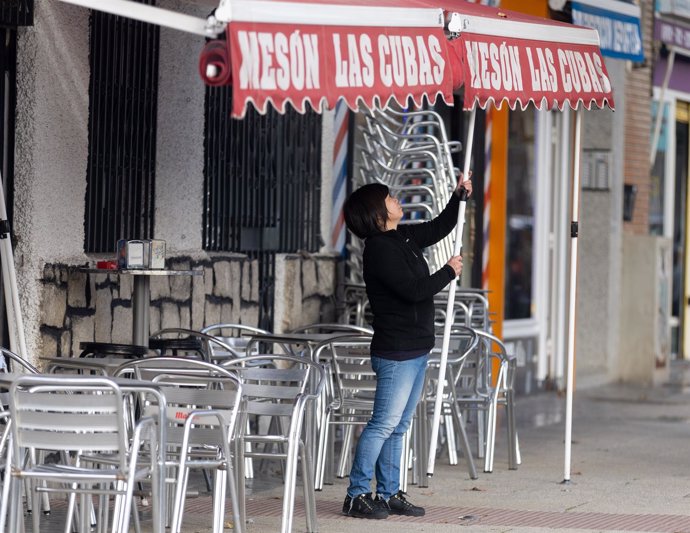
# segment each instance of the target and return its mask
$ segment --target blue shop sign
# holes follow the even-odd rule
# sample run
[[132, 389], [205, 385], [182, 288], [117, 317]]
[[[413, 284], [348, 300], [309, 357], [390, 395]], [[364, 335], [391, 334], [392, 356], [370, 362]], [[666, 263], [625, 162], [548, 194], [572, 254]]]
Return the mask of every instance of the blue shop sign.
[[593, 28], [599, 31], [601, 54], [614, 58], [642, 62], [644, 58], [639, 6], [618, 0], [572, 0], [572, 18], [574, 24]]

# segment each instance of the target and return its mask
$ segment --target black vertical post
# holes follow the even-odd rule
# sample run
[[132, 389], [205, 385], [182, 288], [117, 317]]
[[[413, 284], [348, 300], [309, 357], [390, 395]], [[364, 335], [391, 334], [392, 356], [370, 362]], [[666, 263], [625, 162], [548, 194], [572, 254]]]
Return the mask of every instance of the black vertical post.
[[483, 214], [484, 198], [484, 183], [486, 159], [486, 153], [485, 124], [486, 112], [483, 110], [477, 110], [474, 138], [473, 151], [473, 197], [474, 216], [473, 223], [474, 227], [473, 244], [473, 254], [474, 258], [471, 276], [471, 286], [477, 288], [482, 288], [482, 283], [483, 244], [484, 238], [483, 228], [484, 218]]

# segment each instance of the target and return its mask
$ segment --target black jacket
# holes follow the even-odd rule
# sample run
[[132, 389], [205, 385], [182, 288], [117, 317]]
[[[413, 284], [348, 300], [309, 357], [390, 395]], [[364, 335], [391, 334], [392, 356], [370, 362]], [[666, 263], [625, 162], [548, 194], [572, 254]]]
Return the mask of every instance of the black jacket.
[[399, 225], [397, 229], [377, 234], [366, 239], [363, 255], [363, 275], [372, 312], [374, 333], [371, 348], [373, 355], [378, 351], [395, 351], [430, 350], [435, 345], [433, 296], [444, 288], [455, 276], [454, 269], [447, 264], [431, 275], [427, 263], [422, 254], [422, 248], [435, 244], [451, 232], [457, 221], [459, 198], [455, 193], [440, 216], [431, 221], [418, 224]]

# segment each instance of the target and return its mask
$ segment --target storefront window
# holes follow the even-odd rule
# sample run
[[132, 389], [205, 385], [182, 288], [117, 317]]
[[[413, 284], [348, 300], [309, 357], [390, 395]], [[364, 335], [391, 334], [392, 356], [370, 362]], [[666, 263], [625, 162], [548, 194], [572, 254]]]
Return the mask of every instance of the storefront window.
[[[651, 183], [649, 205], [649, 224], [650, 234], [657, 235], [663, 235], [664, 231], [664, 183], [666, 167], [666, 155], [668, 144], [667, 140], [668, 136], [668, 113], [669, 105], [665, 105], [664, 110], [655, 160], [652, 168], [651, 177]], [[656, 117], [658, 104], [655, 102], [652, 103], [652, 117]]]
[[535, 185], [535, 138], [536, 116], [532, 108], [527, 110], [511, 112], [509, 124], [507, 206], [505, 319], [531, 318], [532, 314], [532, 283]]

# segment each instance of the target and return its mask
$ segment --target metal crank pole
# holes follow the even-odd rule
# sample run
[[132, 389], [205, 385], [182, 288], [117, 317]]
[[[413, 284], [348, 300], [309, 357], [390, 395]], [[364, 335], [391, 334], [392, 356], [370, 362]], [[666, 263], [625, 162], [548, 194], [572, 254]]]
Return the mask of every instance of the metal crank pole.
[[[450, 282], [443, 338], [438, 380], [434, 406], [427, 470], [427, 476], [432, 478], [434, 471], [442, 406], [446, 367], [448, 356], [451, 330], [453, 323], [453, 312], [457, 282], [457, 278]], [[462, 241], [466, 208], [467, 192], [463, 189], [461, 193], [461, 199], [458, 217], [453, 255], [459, 255], [462, 249]], [[471, 112], [463, 168], [463, 176], [469, 175], [474, 134], [474, 130], [476, 115], [476, 105]]]

